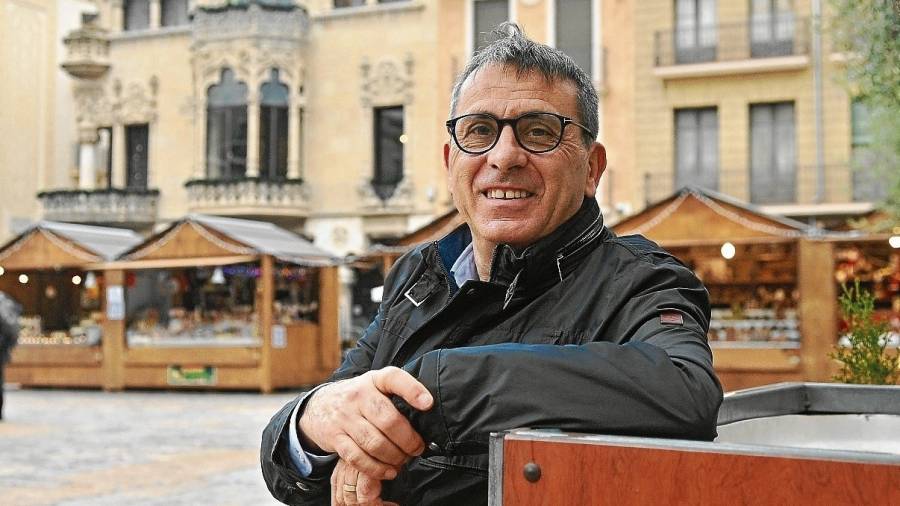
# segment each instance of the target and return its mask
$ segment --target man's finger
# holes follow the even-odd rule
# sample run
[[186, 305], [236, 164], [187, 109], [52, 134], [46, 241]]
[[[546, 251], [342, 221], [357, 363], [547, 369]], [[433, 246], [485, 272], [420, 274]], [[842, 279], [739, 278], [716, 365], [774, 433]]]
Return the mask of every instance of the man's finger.
[[413, 428], [409, 422], [386, 397], [377, 396], [360, 405], [362, 415], [389, 440], [408, 456], [418, 456], [424, 451], [424, 442], [421, 437]]
[[337, 486], [341, 487], [343, 501], [347, 505], [354, 505], [358, 504], [356, 487], [358, 483], [359, 473], [352, 466], [344, 465], [345, 470], [343, 474], [343, 481]]
[[341, 459], [362, 472], [371, 476], [383, 479], [393, 479], [396, 475], [396, 470], [391, 466], [375, 459], [364, 451], [350, 436], [344, 435], [338, 435], [335, 440], [335, 449]]
[[371, 502], [379, 503], [377, 501], [380, 497], [382, 486], [381, 481], [370, 477], [367, 475], [360, 473], [357, 479], [357, 486], [356, 490], [357, 500], [360, 504], [367, 504]]
[[331, 506], [344, 506], [343, 495], [341, 484], [343, 481], [343, 475], [346, 468], [342, 461], [339, 461], [332, 473], [330, 480], [331, 488]]
[[362, 417], [360, 418], [351, 425], [347, 427], [347, 433], [361, 449], [374, 459], [393, 467], [397, 468], [406, 462], [408, 455], [394, 443], [372, 423], [367, 419], [364, 412]]
[[406, 371], [395, 367], [388, 367], [374, 372], [372, 379], [374, 384], [377, 389], [386, 395], [394, 394], [399, 396], [414, 408], [424, 411], [430, 409], [433, 403], [433, 397], [426, 387]]

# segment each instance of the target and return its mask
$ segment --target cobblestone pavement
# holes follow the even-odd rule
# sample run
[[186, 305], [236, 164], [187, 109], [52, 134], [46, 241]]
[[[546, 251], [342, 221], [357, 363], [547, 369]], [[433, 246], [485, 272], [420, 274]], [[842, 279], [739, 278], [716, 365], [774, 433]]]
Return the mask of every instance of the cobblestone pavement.
[[94, 391], [51, 390], [7, 390], [3, 419], [0, 423], [0, 506], [74, 505], [267, 505], [280, 504], [271, 498], [262, 479], [258, 459], [261, 432], [271, 416], [297, 393], [265, 395], [241, 393], [145, 392], [109, 393]]

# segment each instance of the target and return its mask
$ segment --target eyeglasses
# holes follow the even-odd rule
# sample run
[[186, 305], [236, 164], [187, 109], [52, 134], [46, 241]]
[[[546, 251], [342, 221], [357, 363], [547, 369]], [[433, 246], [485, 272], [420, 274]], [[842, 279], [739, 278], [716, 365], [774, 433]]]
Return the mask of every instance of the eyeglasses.
[[554, 150], [561, 142], [566, 126], [570, 124], [577, 126], [593, 136], [593, 132], [583, 125], [567, 117], [547, 112], [532, 112], [513, 118], [497, 118], [489, 114], [479, 113], [463, 115], [446, 121], [446, 126], [456, 145], [464, 152], [470, 154], [482, 154], [492, 149], [498, 141], [504, 125], [510, 124], [519, 145], [524, 149], [532, 153], [544, 153]]

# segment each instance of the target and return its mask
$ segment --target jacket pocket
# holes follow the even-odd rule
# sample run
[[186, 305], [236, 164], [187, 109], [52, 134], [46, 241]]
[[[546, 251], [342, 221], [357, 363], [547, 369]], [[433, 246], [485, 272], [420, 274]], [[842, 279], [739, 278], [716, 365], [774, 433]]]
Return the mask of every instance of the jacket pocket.
[[453, 470], [462, 472], [476, 476], [486, 477], [488, 472], [488, 455], [481, 454], [479, 455], [436, 456], [419, 459], [419, 463], [424, 466], [435, 469], [449, 470]]

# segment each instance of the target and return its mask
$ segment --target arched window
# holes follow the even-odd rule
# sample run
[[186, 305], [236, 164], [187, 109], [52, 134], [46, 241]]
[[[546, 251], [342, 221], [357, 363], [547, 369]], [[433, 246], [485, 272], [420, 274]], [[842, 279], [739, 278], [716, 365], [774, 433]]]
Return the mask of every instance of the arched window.
[[247, 149], [247, 85], [235, 80], [233, 71], [225, 68], [221, 74], [220, 82], [210, 87], [207, 93], [207, 178], [212, 179], [234, 179], [244, 177], [246, 169]]
[[288, 122], [289, 90], [287, 86], [279, 81], [279, 73], [278, 69], [271, 69], [269, 80], [261, 85], [259, 144], [260, 154], [260, 178], [267, 179], [283, 179], [287, 176], [288, 150]]

